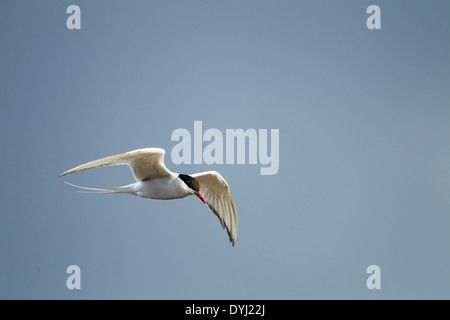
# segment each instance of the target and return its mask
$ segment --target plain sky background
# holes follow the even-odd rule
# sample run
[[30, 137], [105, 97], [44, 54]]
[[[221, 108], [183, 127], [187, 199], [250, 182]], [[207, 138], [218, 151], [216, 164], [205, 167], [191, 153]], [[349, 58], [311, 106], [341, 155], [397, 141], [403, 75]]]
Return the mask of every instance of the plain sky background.
[[[0, 165], [0, 299], [450, 299], [450, 1], [312, 1], [197, 0], [175, 1], [20, 1], [0, 1]], [[99, 168], [61, 178], [57, 175], [75, 166], [99, 158], [143, 147], [165, 148], [167, 168], [186, 174], [216, 169], [228, 180], [240, 218], [237, 245], [232, 247], [217, 218], [195, 197], [171, 201], [148, 200], [128, 195], [82, 194], [63, 182], [109, 188], [134, 181], [127, 166]], [[193, 131], [194, 120], [202, 120], [204, 129], [280, 129], [280, 167], [277, 175], [260, 176], [260, 165], [174, 165], [170, 158], [172, 131], [180, 127]], [[74, 263], [81, 268], [81, 290], [66, 289], [66, 268]], [[381, 290], [366, 289], [366, 267], [375, 264], [381, 268]], [[367, 7], [373, 4], [381, 7], [381, 31], [366, 28]], [[81, 30], [66, 29], [67, 8], [74, 3], [81, 8]]]

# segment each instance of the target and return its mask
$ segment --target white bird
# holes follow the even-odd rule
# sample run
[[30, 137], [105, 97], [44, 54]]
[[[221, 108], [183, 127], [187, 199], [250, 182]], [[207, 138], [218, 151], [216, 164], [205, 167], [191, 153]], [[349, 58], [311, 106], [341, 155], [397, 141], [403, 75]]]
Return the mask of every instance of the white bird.
[[227, 230], [230, 241], [234, 247], [236, 241], [238, 228], [238, 222], [236, 210], [232, 196], [228, 185], [226, 181], [218, 172], [212, 171], [198, 173], [190, 175], [174, 173], [168, 170], [164, 163], [164, 158], [165, 150], [158, 148], [145, 148], [107, 157], [89, 162], [71, 169], [61, 174], [60, 177], [69, 174], [93, 168], [105, 166], [126, 164], [130, 166], [132, 172], [136, 182], [125, 186], [114, 188], [94, 188], [79, 186], [66, 182], [67, 184], [83, 189], [99, 191], [102, 193], [127, 193], [144, 198], [159, 199], [166, 200], [183, 198], [190, 195], [195, 195], [203, 201], [219, 219], [223, 228]]

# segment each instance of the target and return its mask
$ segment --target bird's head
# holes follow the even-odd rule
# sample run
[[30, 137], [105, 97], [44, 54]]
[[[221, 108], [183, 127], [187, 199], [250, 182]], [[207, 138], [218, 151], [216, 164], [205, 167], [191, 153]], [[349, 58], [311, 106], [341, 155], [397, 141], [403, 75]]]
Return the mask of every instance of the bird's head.
[[198, 181], [194, 178], [188, 175], [183, 174], [179, 174], [179, 177], [192, 192], [194, 194], [206, 205], [206, 202], [203, 197], [200, 193], [200, 185]]

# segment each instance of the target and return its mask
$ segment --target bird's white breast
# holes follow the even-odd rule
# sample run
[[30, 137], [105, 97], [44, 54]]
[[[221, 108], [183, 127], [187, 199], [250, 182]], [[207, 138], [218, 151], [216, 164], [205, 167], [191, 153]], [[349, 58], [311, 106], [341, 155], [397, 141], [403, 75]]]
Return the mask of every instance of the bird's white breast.
[[148, 180], [136, 182], [134, 185], [133, 190], [136, 195], [144, 198], [159, 199], [164, 200], [184, 198], [188, 195], [193, 194], [185, 184], [180, 180], [176, 174], [174, 174], [166, 177]]

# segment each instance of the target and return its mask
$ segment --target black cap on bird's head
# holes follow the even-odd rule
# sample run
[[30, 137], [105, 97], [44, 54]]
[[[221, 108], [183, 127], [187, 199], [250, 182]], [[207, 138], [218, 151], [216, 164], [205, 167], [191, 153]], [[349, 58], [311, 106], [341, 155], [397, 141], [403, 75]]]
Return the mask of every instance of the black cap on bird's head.
[[188, 175], [184, 174], [179, 174], [179, 178], [191, 189], [193, 190], [196, 196], [198, 196], [206, 205], [206, 202], [203, 197], [200, 193], [200, 185], [198, 181], [194, 178]]

